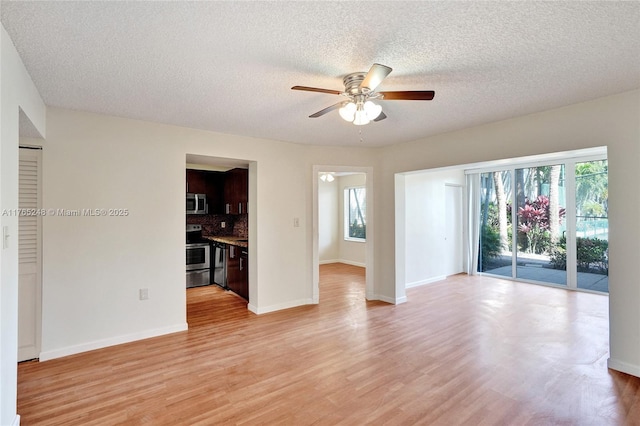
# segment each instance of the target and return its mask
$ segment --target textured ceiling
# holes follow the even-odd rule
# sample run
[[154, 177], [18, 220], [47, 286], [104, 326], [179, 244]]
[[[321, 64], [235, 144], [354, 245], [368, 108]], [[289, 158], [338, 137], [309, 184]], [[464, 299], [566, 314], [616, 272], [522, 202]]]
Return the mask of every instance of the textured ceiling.
[[[575, 103], [640, 87], [640, 2], [399, 2], [198, 2], [66, 1], [26, 2], [1, 1], [1, 19], [47, 105], [69, 108], [227, 133], [308, 144], [372, 146], [387, 145]], [[388, 119], [361, 127], [344, 122], [335, 111], [314, 120], [307, 116], [342, 99], [334, 95], [289, 90], [294, 84], [342, 90], [342, 76], [355, 71], [367, 71], [375, 61], [394, 68], [378, 90], [436, 90], [434, 101], [381, 101]]]

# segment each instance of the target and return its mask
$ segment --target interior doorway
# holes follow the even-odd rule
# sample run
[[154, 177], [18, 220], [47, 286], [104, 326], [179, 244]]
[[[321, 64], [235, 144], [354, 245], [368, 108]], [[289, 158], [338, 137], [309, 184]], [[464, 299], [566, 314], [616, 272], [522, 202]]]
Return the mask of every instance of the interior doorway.
[[324, 166], [313, 166], [313, 270], [312, 299], [313, 303], [319, 303], [320, 264], [341, 263], [365, 268], [365, 298], [369, 300], [375, 299], [373, 288], [373, 271], [371, 267], [373, 262], [374, 233], [372, 167]]
[[[194, 231], [209, 242], [197, 267], [187, 271], [187, 288], [202, 286], [213, 286], [232, 291], [247, 302], [247, 309], [256, 312], [258, 303], [257, 280], [257, 201], [257, 162], [247, 160], [188, 153], [185, 159], [185, 190], [187, 201], [195, 195], [204, 200], [202, 210], [188, 211], [185, 217], [185, 224], [188, 231]], [[195, 270], [197, 274], [204, 273], [206, 277], [190, 286], [189, 275]], [[188, 244], [188, 251], [203, 244]]]

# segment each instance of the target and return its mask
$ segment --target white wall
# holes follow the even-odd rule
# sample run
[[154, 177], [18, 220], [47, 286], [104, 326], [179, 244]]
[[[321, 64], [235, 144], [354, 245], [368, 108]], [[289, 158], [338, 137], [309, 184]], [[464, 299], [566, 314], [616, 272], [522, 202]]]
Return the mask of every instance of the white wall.
[[340, 259], [339, 252], [339, 218], [340, 216], [338, 194], [338, 179], [331, 182], [318, 180], [318, 226], [319, 230], [318, 249], [319, 261], [321, 264], [335, 262]]
[[445, 248], [446, 214], [446, 184], [464, 185], [465, 178], [463, 169], [409, 174], [404, 177], [405, 203], [404, 215], [405, 239], [405, 255], [404, 259], [405, 267], [405, 287], [411, 287], [432, 282], [446, 278], [447, 273], [446, 269], [447, 265], [446, 257], [451, 255]]
[[344, 198], [344, 189], [350, 187], [364, 187], [366, 184], [366, 175], [362, 173], [357, 173], [338, 177], [338, 207], [339, 211], [338, 215], [339, 225], [338, 234], [339, 258], [341, 262], [358, 266], [365, 267], [366, 259], [366, 242], [344, 240], [344, 234], [345, 225], [344, 216], [345, 207]]
[[[185, 153], [179, 143], [169, 144], [163, 126], [147, 126], [136, 122], [86, 114], [76, 114], [49, 108], [47, 118], [49, 125], [47, 139], [43, 152], [43, 207], [47, 209], [81, 210], [86, 209], [128, 209], [128, 216], [99, 216], [69, 217], [49, 215], [43, 218], [43, 295], [42, 360], [128, 341], [187, 329], [184, 263], [184, 230], [185, 218], [183, 210]], [[149, 300], [139, 301], [138, 290], [148, 288]]]
[[[331, 159], [331, 164], [365, 165], [373, 163], [373, 153], [361, 148], [311, 148], [300, 145], [227, 135], [49, 107], [47, 140], [43, 152], [43, 203], [46, 208], [65, 209], [101, 208], [126, 208], [131, 213], [125, 217], [46, 217], [43, 224], [43, 338], [41, 360], [122, 342], [184, 329], [186, 325], [184, 261], [184, 167], [186, 153], [250, 161], [250, 272], [250, 309], [260, 313], [312, 302], [311, 221], [311, 169], [316, 159]], [[149, 288], [149, 300], [138, 301], [138, 288]], [[300, 227], [294, 227], [294, 218], [299, 218]]]
[[398, 173], [524, 156], [602, 146], [608, 146], [609, 171], [610, 265], [609, 285], [610, 293], [610, 367], [640, 376], [640, 284], [637, 270], [640, 254], [640, 223], [637, 219], [637, 213], [640, 209], [640, 192], [631, 189], [638, 180], [637, 171], [640, 165], [640, 90], [633, 91], [557, 109], [384, 148], [379, 151], [380, 163], [375, 177], [377, 201], [376, 216], [385, 219], [377, 221], [375, 254], [376, 258], [375, 275], [379, 293], [385, 294], [393, 292], [397, 301], [405, 300], [404, 282], [396, 281], [394, 244], [395, 234], [394, 175]]
[[[34, 128], [43, 136], [45, 132], [45, 106], [3, 26], [0, 31], [0, 211], [10, 211], [18, 208], [18, 155], [19, 133], [19, 110], [21, 109], [30, 120]], [[18, 224], [17, 215], [2, 214], [0, 228], [5, 228], [9, 236], [7, 240], [8, 245], [0, 250], [0, 322], [2, 333], [0, 337], [0, 424], [5, 425], [18, 424], [19, 420], [16, 411], [17, 381], [17, 351], [18, 265], [17, 258]]]

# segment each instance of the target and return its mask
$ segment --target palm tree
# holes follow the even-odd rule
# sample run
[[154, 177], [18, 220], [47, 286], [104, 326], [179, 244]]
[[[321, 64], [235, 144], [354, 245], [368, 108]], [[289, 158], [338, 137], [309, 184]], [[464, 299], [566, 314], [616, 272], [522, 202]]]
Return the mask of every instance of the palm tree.
[[550, 167], [549, 182], [549, 231], [552, 245], [558, 242], [560, 234], [560, 220], [559, 185], [561, 169], [562, 165], [554, 165]]
[[497, 171], [493, 173], [493, 177], [496, 193], [496, 198], [498, 210], [499, 233], [500, 237], [500, 245], [502, 250], [508, 247], [508, 235], [507, 212], [507, 203], [503, 179], [502, 176], [503, 172]]

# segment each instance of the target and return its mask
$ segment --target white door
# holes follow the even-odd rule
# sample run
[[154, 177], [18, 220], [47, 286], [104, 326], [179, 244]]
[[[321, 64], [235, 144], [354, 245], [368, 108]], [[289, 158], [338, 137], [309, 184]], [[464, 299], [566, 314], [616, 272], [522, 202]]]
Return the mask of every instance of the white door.
[[39, 357], [41, 338], [41, 304], [42, 296], [41, 273], [41, 216], [37, 214], [28, 214], [41, 208], [40, 195], [40, 176], [41, 150], [20, 148], [19, 161], [19, 207], [21, 214], [19, 218], [19, 276], [18, 284], [19, 288], [18, 299], [18, 362]]
[[463, 260], [463, 192], [461, 186], [445, 185], [446, 211], [445, 234], [445, 247], [446, 253], [445, 276], [454, 275], [464, 271]]

